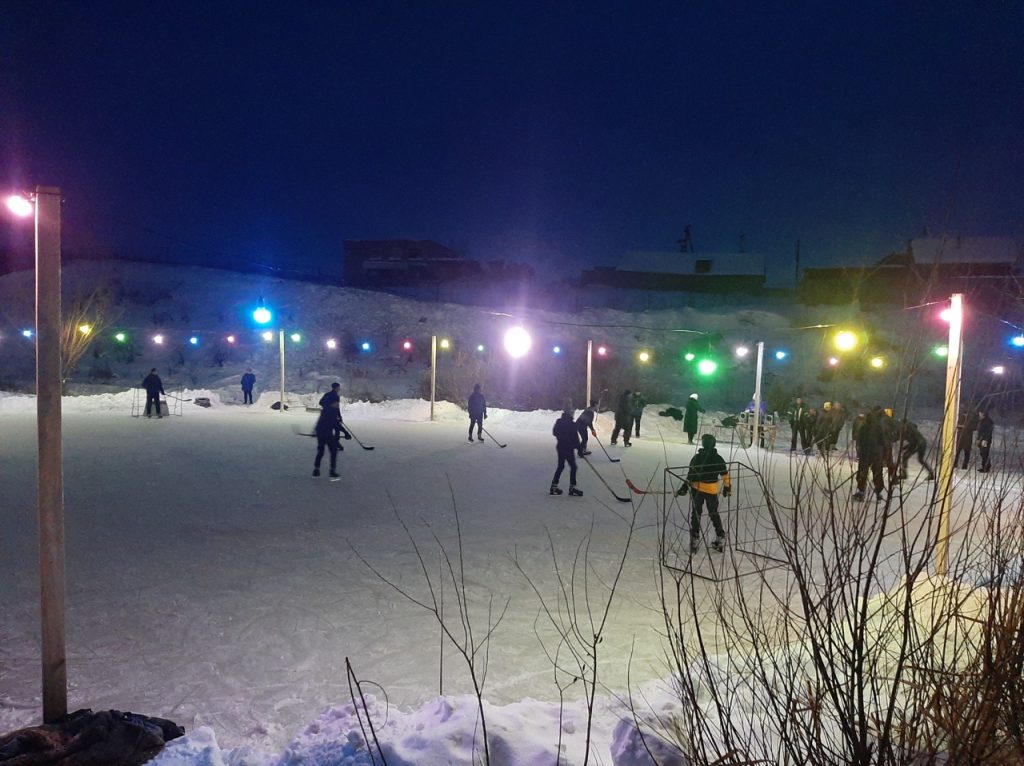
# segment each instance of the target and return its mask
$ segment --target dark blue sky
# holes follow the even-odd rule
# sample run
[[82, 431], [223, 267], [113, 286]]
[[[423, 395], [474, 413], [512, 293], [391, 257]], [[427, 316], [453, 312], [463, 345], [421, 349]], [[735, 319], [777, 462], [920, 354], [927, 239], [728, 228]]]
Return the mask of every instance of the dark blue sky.
[[586, 264], [612, 264], [627, 249], [671, 249], [688, 223], [699, 251], [735, 251], [740, 237], [791, 276], [794, 243], [801, 239], [804, 265], [876, 259], [927, 227], [933, 232], [1024, 237], [1024, 8], [1020, 3], [861, 3], [837, 4], [369, 2], [289, 3], [229, 2], [6, 2], [0, 5], [0, 177], [10, 186], [61, 185], [66, 195], [65, 249], [133, 251], [299, 267], [338, 267], [344, 238], [430, 238], [482, 259], [530, 260], [567, 272]]

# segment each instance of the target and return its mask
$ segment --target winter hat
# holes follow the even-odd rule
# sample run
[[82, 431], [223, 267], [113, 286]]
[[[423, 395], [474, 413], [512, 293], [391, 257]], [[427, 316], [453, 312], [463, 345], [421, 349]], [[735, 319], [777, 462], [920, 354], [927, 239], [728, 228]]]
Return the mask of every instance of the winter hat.
[[703, 448], [708, 449], [713, 449], [716, 445], [716, 440], [714, 436], [709, 433], [705, 433], [701, 438], [701, 443]]
[[694, 399], [698, 399], [698, 394], [696, 393], [692, 393], [689, 398]]
[[336, 382], [333, 382], [331, 386], [332, 390], [340, 388], [340, 383]]

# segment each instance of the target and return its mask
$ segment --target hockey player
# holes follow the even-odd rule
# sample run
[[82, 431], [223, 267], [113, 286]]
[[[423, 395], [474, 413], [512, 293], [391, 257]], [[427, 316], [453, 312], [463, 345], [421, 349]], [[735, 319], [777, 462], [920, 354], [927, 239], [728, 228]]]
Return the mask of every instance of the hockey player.
[[573, 418], [573, 409], [566, 409], [555, 423], [552, 432], [556, 439], [556, 449], [558, 462], [549, 491], [550, 495], [560, 495], [564, 493], [558, 486], [561, 474], [567, 462], [570, 468], [570, 485], [568, 493], [571, 496], [582, 496], [582, 492], [576, 487], [577, 471], [576, 456], [580, 446], [580, 439], [578, 430]]
[[720, 488], [722, 496], [727, 497], [731, 496], [731, 481], [725, 461], [717, 451], [715, 436], [705, 433], [701, 438], [701, 446], [691, 460], [686, 481], [678, 494], [685, 494], [688, 490], [691, 498], [690, 539], [690, 552], [694, 553], [698, 551], [701, 532], [700, 523], [702, 511], [705, 503], [717, 536], [711, 547], [718, 552], [724, 550], [726, 536], [718, 510]]
[[473, 443], [473, 429], [475, 424], [477, 430], [477, 440], [483, 443], [482, 430], [482, 421], [487, 418], [486, 401], [484, 396], [481, 391], [481, 384], [477, 383], [469, 397], [467, 407], [470, 420], [469, 426], [468, 441]]
[[982, 464], [978, 471], [987, 473], [991, 471], [990, 453], [994, 431], [994, 424], [987, 412], [979, 410], [978, 429], [977, 428], [979, 453], [981, 458]]
[[929, 481], [934, 480], [935, 476], [933, 469], [926, 461], [927, 441], [921, 433], [916, 424], [904, 418], [899, 428], [900, 446], [900, 466], [899, 479], [906, 479], [908, 463], [911, 454], [916, 454], [918, 461], [927, 471], [927, 477]]
[[616, 445], [619, 433], [623, 431], [623, 438], [624, 446], [631, 447], [632, 419], [632, 402], [631, 391], [627, 389], [623, 391], [618, 400], [615, 412], [615, 422], [610, 442], [612, 445]]
[[155, 413], [158, 418], [162, 418], [160, 395], [166, 395], [160, 378], [157, 373], [156, 368], [152, 368], [150, 372], [142, 382], [142, 387], [146, 390], [147, 398], [147, 402], [145, 408], [145, 415], [148, 419], [152, 417], [151, 408], [155, 406]]
[[350, 434], [344, 427], [340, 411], [340, 398], [329, 399], [330, 394], [326, 394], [323, 398], [328, 400], [322, 410], [314, 429], [317, 440], [317, 449], [312, 477], [320, 477], [320, 465], [326, 449], [330, 451], [330, 466], [329, 479], [334, 480], [340, 479], [337, 469], [337, 454], [342, 448], [340, 444], [341, 435], [347, 440], [352, 438]]
[[883, 499], [884, 491], [883, 469], [886, 463], [885, 454], [889, 448], [880, 419], [884, 416], [880, 407], [875, 407], [866, 415], [864, 423], [858, 432], [857, 449], [859, 458], [856, 476], [857, 489], [853, 496], [855, 500], [864, 500], [868, 473], [871, 470], [874, 490], [878, 500]]
[[688, 440], [688, 444], [693, 444], [693, 440], [698, 430], [698, 413], [704, 413], [705, 409], [699, 404], [697, 393], [691, 393], [686, 403], [683, 424]]
[[586, 449], [589, 438], [588, 433], [596, 437], [597, 435], [594, 425], [596, 414], [596, 409], [598, 404], [597, 400], [591, 400], [589, 407], [584, 410], [576, 420], [575, 424], [580, 438], [580, 444], [578, 448], [578, 454], [581, 458], [592, 453]]
[[635, 391], [632, 396], [631, 405], [631, 409], [632, 425], [635, 430], [634, 437], [640, 438], [640, 426], [643, 412], [647, 402], [645, 398], [640, 391]]

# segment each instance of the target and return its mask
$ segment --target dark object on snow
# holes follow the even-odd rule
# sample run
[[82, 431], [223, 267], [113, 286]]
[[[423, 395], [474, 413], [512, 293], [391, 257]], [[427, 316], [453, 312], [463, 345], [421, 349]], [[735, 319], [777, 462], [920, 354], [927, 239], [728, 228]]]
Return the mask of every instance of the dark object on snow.
[[213, 405], [208, 397], [196, 397], [193, 402], [198, 406], [209, 408]]
[[674, 407], [668, 407], [668, 408], [658, 413], [659, 416], [670, 417], [680, 422], [683, 418], [683, 412], [681, 409]]
[[88, 708], [67, 715], [55, 723], [26, 728], [0, 736], [0, 764], [7, 766], [134, 766], [147, 762], [163, 749], [165, 743], [184, 735], [184, 729], [170, 720], [111, 710], [94, 713]]
[[[279, 402], [275, 402], [271, 405], [271, 409], [276, 410], [280, 410], [281, 408], [281, 403]], [[284, 409], [287, 411], [289, 409], [287, 405], [284, 405]]]
[[739, 422], [739, 418], [734, 415], [730, 415], [725, 417], [721, 421], [721, 425], [726, 428], [733, 428], [737, 426]]

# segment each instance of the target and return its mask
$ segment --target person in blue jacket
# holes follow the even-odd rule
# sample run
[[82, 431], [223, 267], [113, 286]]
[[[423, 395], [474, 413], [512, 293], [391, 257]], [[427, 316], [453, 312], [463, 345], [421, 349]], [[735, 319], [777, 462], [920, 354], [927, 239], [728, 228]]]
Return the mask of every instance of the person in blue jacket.
[[246, 372], [241, 379], [241, 387], [243, 392], [244, 404], [253, 404], [253, 389], [256, 381], [256, 377], [251, 368], [247, 368]]

